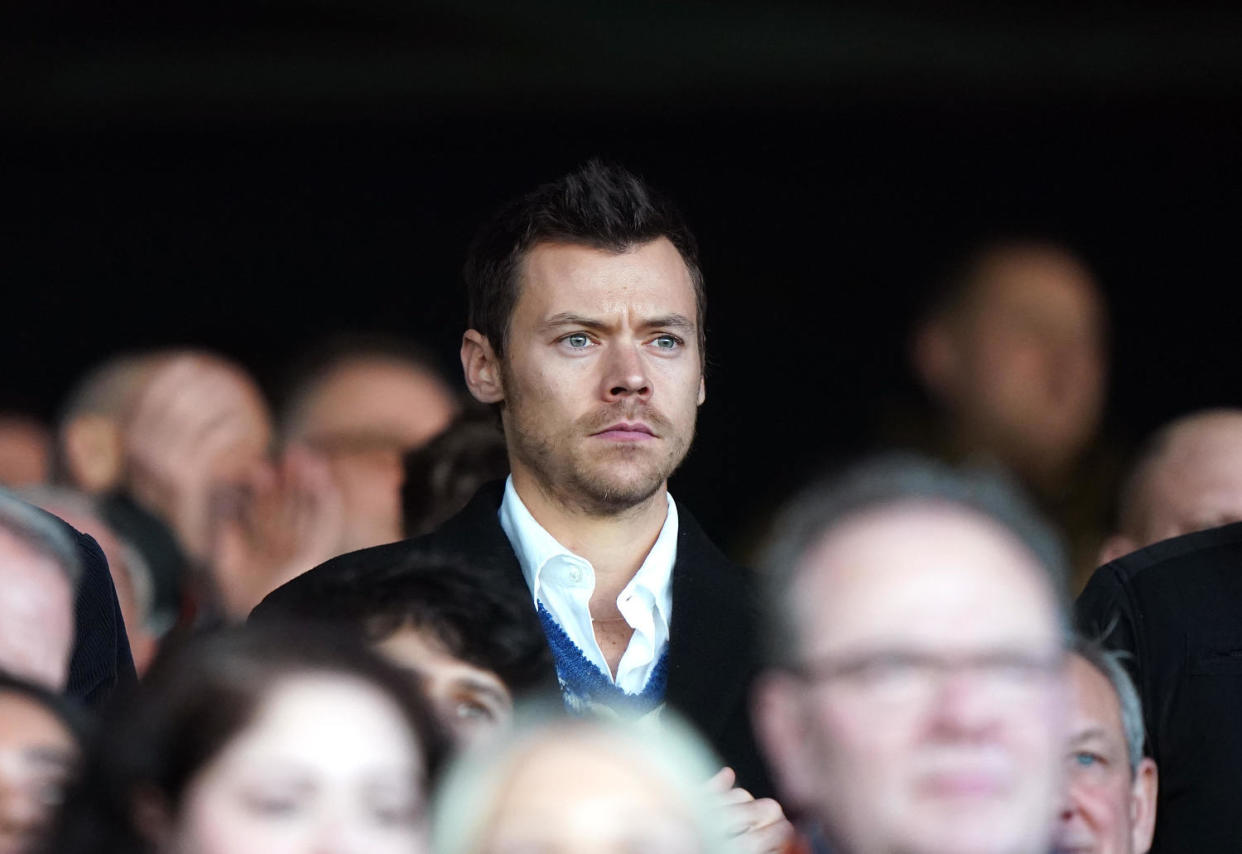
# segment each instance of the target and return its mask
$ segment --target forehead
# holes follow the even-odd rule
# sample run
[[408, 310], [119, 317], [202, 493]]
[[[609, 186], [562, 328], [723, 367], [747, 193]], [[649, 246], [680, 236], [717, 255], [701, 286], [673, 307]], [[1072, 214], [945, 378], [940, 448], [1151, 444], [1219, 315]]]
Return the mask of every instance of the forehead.
[[398, 665], [414, 671], [423, 677], [435, 681], [467, 681], [478, 685], [491, 687], [507, 695], [508, 691], [495, 673], [476, 666], [450, 653], [441, 642], [427, 632], [408, 625], [399, 629], [375, 646], [380, 653]]
[[1057, 251], [1031, 248], [1001, 251], [983, 259], [974, 273], [970, 304], [980, 313], [1001, 311], [1099, 322], [1101, 307], [1095, 283], [1087, 271], [1074, 258]]
[[696, 312], [696, 298], [690, 273], [679, 252], [667, 238], [662, 237], [618, 252], [575, 244], [552, 242], [539, 243], [526, 253], [519, 268], [520, 290], [514, 317], [536, 322], [552, 314], [568, 312], [594, 316], [634, 313], [643, 316], [679, 313], [694, 321]]
[[1125, 737], [1119, 700], [1111, 683], [1103, 673], [1080, 655], [1074, 654], [1069, 659], [1069, 673], [1072, 704], [1071, 709], [1072, 730], [1074, 734], [1089, 729], [1098, 728], [1124, 742]]
[[1014, 536], [978, 513], [948, 505], [914, 502], [860, 512], [837, 523], [803, 557], [790, 595], [796, 621], [810, 655], [871, 646], [913, 646], [949, 652], [1002, 646], [1055, 644], [1058, 634], [1057, 611], [1051, 585], [1036, 558]]

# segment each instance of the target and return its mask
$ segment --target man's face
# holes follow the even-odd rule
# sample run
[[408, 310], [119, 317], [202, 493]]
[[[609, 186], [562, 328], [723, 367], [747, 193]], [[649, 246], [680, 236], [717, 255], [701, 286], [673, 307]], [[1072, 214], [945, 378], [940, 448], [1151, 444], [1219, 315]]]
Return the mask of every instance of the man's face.
[[690, 275], [677, 249], [662, 237], [619, 254], [560, 242], [539, 244], [527, 254], [521, 268], [519, 298], [511, 319], [507, 350], [502, 365], [504, 423], [516, 486], [529, 486], [563, 504], [595, 514], [608, 514], [632, 507], [660, 491], [689, 448], [704, 389], [696, 323], [696, 299]]
[[472, 745], [489, 739], [508, 728], [513, 715], [513, 701], [510, 691], [494, 672], [477, 667], [451, 654], [434, 638], [412, 626], [404, 626], [374, 646], [379, 653], [416, 676], [440, 723], [458, 745]]
[[870, 511], [838, 525], [804, 557], [798, 579], [788, 597], [801, 652], [802, 673], [772, 676], [761, 693], [759, 711], [764, 739], [788, 798], [820, 818], [835, 845], [848, 854], [876, 852], [1046, 852], [1060, 793], [1064, 681], [1056, 608], [1042, 569], [1015, 539], [982, 517], [951, 507], [913, 503]]
[[1014, 457], [1017, 464], [1031, 463], [1031, 459], [1053, 459], [1057, 465], [1072, 458], [1093, 436], [1101, 413], [1106, 375], [1103, 309], [1090, 276], [1070, 257], [1048, 251], [1014, 251], [999, 255], [982, 266], [974, 293], [960, 312], [956, 324], [957, 369], [952, 393], [962, 416], [997, 451]]
[[323, 380], [304, 406], [297, 436], [325, 455], [342, 496], [345, 518], [342, 550], [355, 550], [400, 539], [400, 488], [403, 475], [402, 454], [420, 446], [445, 429], [456, 413], [456, 402], [440, 380], [428, 372], [391, 360], [371, 358], [344, 363]]
[[74, 639], [74, 608], [73, 589], [64, 571], [52, 559], [34, 551], [8, 532], [0, 529], [0, 635], [0, 670], [56, 691], [62, 690], [67, 680], [69, 659]]
[[1155, 765], [1146, 758], [1136, 774], [1131, 772], [1118, 696], [1106, 676], [1080, 656], [1074, 655], [1070, 661], [1071, 698], [1070, 713], [1070, 734], [1066, 759], [1068, 770], [1068, 787], [1057, 838], [1057, 853], [1062, 854], [1141, 854], [1149, 849], [1154, 825]]

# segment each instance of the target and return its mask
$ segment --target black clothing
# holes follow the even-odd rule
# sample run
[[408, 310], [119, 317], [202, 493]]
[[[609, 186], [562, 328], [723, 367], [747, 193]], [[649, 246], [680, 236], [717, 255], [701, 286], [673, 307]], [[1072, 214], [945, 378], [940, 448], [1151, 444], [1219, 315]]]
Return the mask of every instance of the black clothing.
[[1104, 565], [1094, 574], [1077, 603], [1078, 623], [1084, 634], [1100, 638], [1107, 647], [1124, 650], [1132, 656], [1126, 661], [1142, 699], [1150, 753], [1159, 765], [1159, 790], [1156, 830], [1152, 852], [1236, 852], [1242, 839], [1242, 522], [1160, 542]]
[[[673, 612], [668, 653], [667, 703], [694, 724], [737, 773], [739, 783], [760, 798], [772, 792], [752, 735], [748, 711], [750, 683], [758, 667], [757, 604], [748, 573], [721, 555], [692, 518], [679, 504], [679, 528], [672, 582]], [[522, 601], [532, 601], [516, 555], [497, 518], [505, 484], [497, 482], [484, 486], [464, 509], [434, 532], [418, 538], [346, 554], [325, 563], [272, 592], [255, 610], [251, 617], [281, 614], [282, 604], [313, 595], [319, 578], [342, 573], [356, 576], [399, 563], [404, 555], [417, 550], [460, 556], [486, 574], [493, 584], [505, 586]], [[549, 660], [549, 679], [554, 685], [555, 675]]]

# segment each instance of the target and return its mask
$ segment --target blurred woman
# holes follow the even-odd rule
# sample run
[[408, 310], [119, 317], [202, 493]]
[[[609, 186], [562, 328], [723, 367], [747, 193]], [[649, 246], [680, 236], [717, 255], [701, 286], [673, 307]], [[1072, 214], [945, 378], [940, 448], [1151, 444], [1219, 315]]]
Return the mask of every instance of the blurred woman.
[[69, 854], [301, 854], [363, 851], [378, 854], [420, 854], [426, 849], [425, 802], [429, 780], [441, 756], [440, 739], [425, 704], [408, 678], [350, 638], [276, 624], [239, 628], [196, 638], [158, 657], [141, 689], [106, 721], [86, 766], [81, 784], [69, 796], [52, 850]]
[[50, 819], [63, 799], [64, 792], [78, 765], [81, 751], [82, 720], [64, 699], [43, 688], [0, 674], [0, 854], [28, 854], [39, 846]]

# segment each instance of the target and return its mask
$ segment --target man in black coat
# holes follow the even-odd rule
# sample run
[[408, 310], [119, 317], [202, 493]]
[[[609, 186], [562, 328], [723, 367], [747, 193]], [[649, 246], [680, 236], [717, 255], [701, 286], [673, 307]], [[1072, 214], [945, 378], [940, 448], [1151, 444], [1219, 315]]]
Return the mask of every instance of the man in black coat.
[[1148, 729], [1149, 753], [1160, 768], [1156, 831], [1151, 852], [1236, 852], [1242, 833], [1242, 729], [1238, 724], [1242, 701], [1242, 522], [1161, 541], [1106, 564], [1094, 574], [1076, 605], [1081, 631], [1124, 653], [1141, 698]]
[[[531, 603], [545, 628], [566, 705], [577, 712], [602, 706], [639, 715], [671, 706], [688, 718], [711, 740], [744, 785], [761, 792], [769, 789], [748, 724], [747, 687], [757, 666], [756, 607], [746, 572], [725, 559], [668, 491], [667, 479], [689, 450], [699, 404], [704, 400], [704, 288], [694, 239], [674, 207], [628, 171], [594, 162], [509, 204], [482, 229], [471, 247], [465, 270], [470, 324], [462, 339], [461, 358], [467, 386], [475, 398], [500, 412], [512, 473], [508, 481], [483, 489], [463, 512], [427, 537], [345, 555], [274, 591], [257, 611], [278, 611], [281, 601], [305, 591], [320, 574], [389, 564], [411, 549], [428, 548], [455, 553], [492, 570], [496, 582]], [[729, 773], [716, 782], [728, 789]]]

